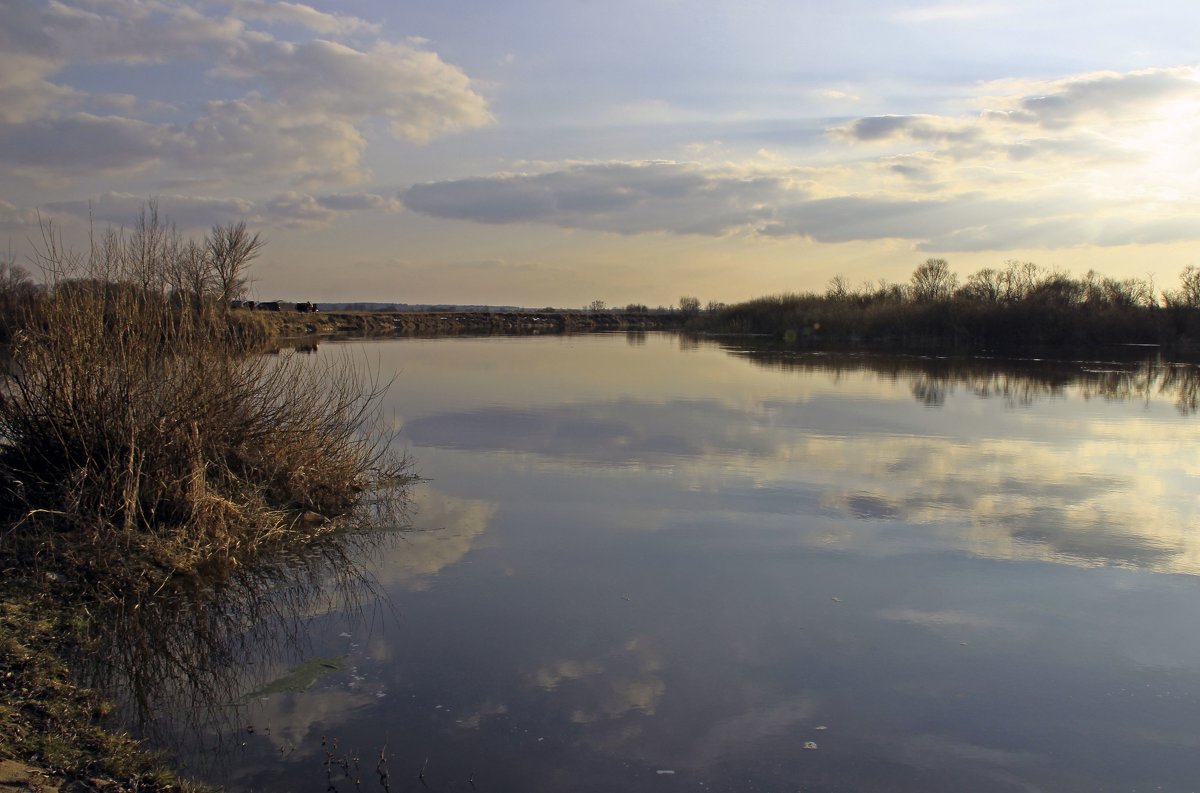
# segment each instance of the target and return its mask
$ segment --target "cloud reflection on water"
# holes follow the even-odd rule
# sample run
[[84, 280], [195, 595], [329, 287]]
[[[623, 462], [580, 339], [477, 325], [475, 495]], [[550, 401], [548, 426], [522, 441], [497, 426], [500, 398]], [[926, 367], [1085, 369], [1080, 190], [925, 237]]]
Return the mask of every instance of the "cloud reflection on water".
[[414, 485], [411, 498], [412, 527], [406, 527], [397, 533], [398, 540], [388, 551], [385, 558], [378, 564], [377, 580], [387, 588], [397, 586], [418, 591], [427, 587], [431, 578], [443, 569], [462, 560], [486, 530], [497, 507], [483, 500], [458, 498], [442, 493], [426, 481]]
[[[707, 493], [718, 510], [853, 518], [837, 531], [819, 533], [821, 547], [872, 553], [905, 551], [905, 543], [931, 543], [989, 558], [1043, 560], [1079, 565], [1111, 565], [1200, 574], [1200, 540], [1191, 528], [1200, 510], [1199, 468], [1192, 452], [1200, 438], [1200, 428], [1152, 406], [1187, 404], [1196, 373], [1187, 367], [1056, 368], [1025, 362], [1026, 371], [1009, 371], [996, 362], [957, 364], [943, 360], [811, 358], [804, 363], [769, 361], [766, 366], [810, 376], [834, 374], [843, 389], [841, 395], [809, 394], [800, 401], [725, 399], [719, 391], [700, 398], [581, 400], [543, 406], [495, 405], [421, 415], [407, 423], [407, 437], [418, 446], [519, 456], [591, 477], [601, 468], [642, 470], [647, 476], [669, 476], [676, 507], [690, 494]], [[932, 388], [940, 394], [937, 412], [918, 412], [908, 392], [922, 401]], [[894, 384], [894, 394], [881, 396], [877, 383], [856, 389], [865, 374]], [[875, 523], [896, 524], [898, 536], [884, 537]], [[1026, 409], [1046, 398], [1053, 401], [1051, 409]], [[1133, 399], [1151, 406], [1130, 412]]]

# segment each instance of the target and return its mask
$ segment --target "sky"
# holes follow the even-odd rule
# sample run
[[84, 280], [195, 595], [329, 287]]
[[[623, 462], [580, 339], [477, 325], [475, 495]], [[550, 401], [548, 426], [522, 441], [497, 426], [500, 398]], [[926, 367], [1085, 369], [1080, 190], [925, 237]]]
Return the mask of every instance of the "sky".
[[576, 307], [591, 303], [673, 305], [683, 294], [725, 303], [788, 291], [822, 291], [835, 275], [855, 284], [904, 281], [926, 257], [945, 257], [960, 277], [1015, 259], [1074, 274], [1153, 278], [1157, 288], [1172, 288], [1184, 266], [1200, 263], [1200, 3], [1029, 0], [962, 2], [755, 0], [349, 0], [305, 3], [262, 0], [0, 0], [0, 252], [25, 263], [49, 218], [72, 246], [87, 246], [87, 229], [131, 225], [150, 199], [187, 236], [242, 219], [268, 241], [252, 272], [254, 297], [322, 301], [370, 301]]

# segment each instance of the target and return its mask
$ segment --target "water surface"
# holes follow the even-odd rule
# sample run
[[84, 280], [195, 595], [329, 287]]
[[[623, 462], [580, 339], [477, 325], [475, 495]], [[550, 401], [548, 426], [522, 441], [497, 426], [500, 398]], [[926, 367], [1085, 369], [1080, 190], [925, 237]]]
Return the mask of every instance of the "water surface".
[[654, 334], [505, 339], [400, 340], [336, 346], [397, 377], [385, 412], [426, 481], [415, 490], [414, 529], [362, 554], [384, 596], [373, 611], [311, 610], [302, 654], [275, 657], [247, 679], [218, 751], [184, 751], [188, 766], [236, 790], [726, 791], [1192, 791], [1200, 778], [1200, 493], [1195, 368], [1145, 363], [945, 360], [873, 356], [757, 354], [731, 345]]

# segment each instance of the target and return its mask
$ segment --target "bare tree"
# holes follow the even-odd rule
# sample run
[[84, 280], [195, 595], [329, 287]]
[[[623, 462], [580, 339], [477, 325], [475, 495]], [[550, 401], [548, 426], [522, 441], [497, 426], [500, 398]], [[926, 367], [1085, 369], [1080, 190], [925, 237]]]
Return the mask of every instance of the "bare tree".
[[[120, 268], [127, 280], [146, 291], [161, 292], [171, 284], [165, 264], [174, 260], [182, 243], [178, 232], [164, 217], [160, 219], [158, 202], [150, 199], [143, 207], [133, 232], [125, 239], [123, 264]], [[110, 229], [100, 250], [112, 248], [108, 255], [114, 254], [119, 235]], [[91, 256], [98, 263], [103, 262], [110, 267], [117, 266], [117, 262], [105, 256], [96, 256], [98, 251], [94, 249]]]
[[964, 286], [958, 290], [958, 295], [969, 300], [991, 303], [1000, 302], [1005, 295], [1004, 276], [1002, 272], [992, 268], [984, 268], [968, 277]]
[[1200, 268], [1193, 264], [1188, 264], [1180, 274], [1180, 289], [1176, 292], [1167, 295], [1169, 303], [1193, 308], [1200, 305]]
[[947, 299], [952, 295], [957, 284], [957, 277], [950, 269], [947, 260], [940, 258], [929, 258], [915, 269], [911, 278], [911, 287], [914, 300], [921, 302]]
[[699, 299], [695, 297], [684, 296], [679, 299], [679, 310], [686, 316], [692, 316], [699, 313], [701, 304]]
[[205, 305], [206, 298], [213, 290], [215, 283], [214, 269], [205, 247], [193, 240], [188, 240], [180, 249], [174, 258], [177, 283], [176, 287], [181, 294], [186, 296], [191, 300], [193, 307], [199, 310]]
[[257, 257], [265, 243], [258, 233], [252, 235], [248, 232], [244, 220], [227, 226], [215, 225], [206, 239], [208, 265], [211, 269], [214, 290], [221, 305], [227, 308], [232, 300], [244, 296], [248, 283], [248, 270], [250, 262]]
[[827, 284], [826, 296], [831, 299], [841, 300], [848, 298], [850, 291], [849, 281], [843, 275], [838, 274], [829, 280]]

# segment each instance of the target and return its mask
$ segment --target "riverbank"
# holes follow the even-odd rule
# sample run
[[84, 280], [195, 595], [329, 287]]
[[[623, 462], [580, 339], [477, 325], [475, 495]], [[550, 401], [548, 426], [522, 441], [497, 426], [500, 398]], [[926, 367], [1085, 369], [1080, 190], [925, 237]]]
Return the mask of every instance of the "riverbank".
[[[0, 313], [1, 338], [11, 340], [0, 381], [0, 757], [18, 789], [52, 788], [61, 782], [82, 790], [178, 790], [187, 788], [125, 734], [107, 732], [105, 694], [82, 686], [86, 658], [105, 660], [129, 644], [129, 634], [117, 631], [107, 645], [96, 645], [95, 615], [115, 610], [126, 616], [161, 612], [164, 603], [222, 590], [252, 563], [311, 547], [323, 538], [399, 524], [409, 478], [405, 458], [390, 447], [390, 430], [376, 412], [388, 380], [348, 358], [329, 357], [317, 363], [257, 354], [282, 331], [261, 312], [233, 312], [215, 268], [220, 261], [239, 272], [258, 246], [256, 236], [231, 253], [221, 241], [242, 235], [245, 227], [216, 228], [205, 244], [147, 244], [165, 238], [155, 218], [144, 218], [135, 238], [114, 231], [87, 256], [77, 256], [48, 243], [41, 255], [47, 281]], [[212, 269], [190, 292], [171, 280], [190, 265], [196, 251]], [[144, 253], [135, 259], [122, 254], [137, 244]], [[153, 641], [170, 643], [161, 629]]]
[[180, 778], [166, 766], [161, 755], [144, 750], [138, 742], [123, 732], [110, 731], [102, 724], [110, 706], [99, 692], [79, 685], [65, 661], [80, 620], [86, 618], [54, 593], [52, 580], [37, 584], [20, 580], [15, 570], [4, 570], [5, 583], [0, 596], [0, 792], [33, 791], [149, 791], [162, 793], [205, 790]]
[[279, 337], [290, 338], [311, 335], [379, 336], [392, 335], [431, 337], [446, 335], [512, 335], [669, 330], [683, 328], [685, 316], [681, 313], [584, 312], [554, 311], [496, 311], [353, 312], [349, 311], [316, 312], [239, 310], [234, 315], [254, 318], [252, 322], [274, 328]]

